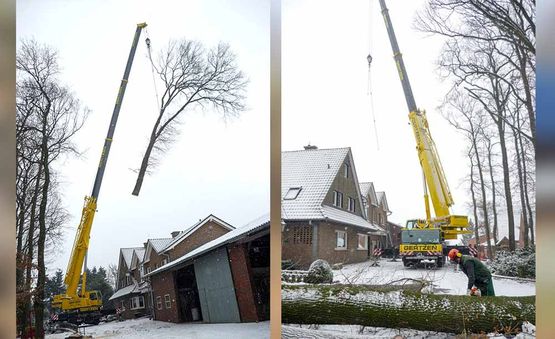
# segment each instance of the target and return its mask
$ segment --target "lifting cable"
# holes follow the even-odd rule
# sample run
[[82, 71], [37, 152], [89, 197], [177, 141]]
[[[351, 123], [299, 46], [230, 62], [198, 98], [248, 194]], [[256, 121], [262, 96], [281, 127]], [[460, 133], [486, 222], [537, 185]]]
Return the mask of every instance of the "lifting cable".
[[145, 42], [147, 47], [148, 55], [149, 61], [150, 59], [152, 77], [155, 91], [156, 100], [157, 104], [158, 112], [160, 112], [161, 108], [161, 104], [156, 84], [156, 73], [154, 64], [152, 59], [151, 50], [151, 41], [149, 37], [148, 30], [148, 28], [145, 28], [145, 35], [146, 37]]
[[[368, 94], [370, 98], [370, 108], [372, 116], [374, 128], [374, 132], [376, 139], [377, 150], [379, 150], [379, 142], [375, 114], [373, 99], [372, 84], [371, 68], [372, 58], [370, 52], [367, 57], [368, 65], [367, 96]], [[373, 0], [369, 0], [369, 21], [368, 32], [369, 40], [368, 49], [372, 52], [373, 32], [372, 28], [373, 22], [373, 17], [372, 12], [373, 5], [372, 7]]]

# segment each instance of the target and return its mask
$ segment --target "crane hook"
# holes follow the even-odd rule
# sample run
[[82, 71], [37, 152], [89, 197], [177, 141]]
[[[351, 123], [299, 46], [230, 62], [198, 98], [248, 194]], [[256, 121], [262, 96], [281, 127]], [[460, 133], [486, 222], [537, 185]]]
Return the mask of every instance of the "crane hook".
[[147, 47], [148, 48], [150, 49], [151, 44], [150, 43], [150, 38], [147, 37], [145, 40]]
[[369, 53], [367, 57], [368, 64], [369, 68], [371, 66], [372, 60], [373, 59], [371, 55]]

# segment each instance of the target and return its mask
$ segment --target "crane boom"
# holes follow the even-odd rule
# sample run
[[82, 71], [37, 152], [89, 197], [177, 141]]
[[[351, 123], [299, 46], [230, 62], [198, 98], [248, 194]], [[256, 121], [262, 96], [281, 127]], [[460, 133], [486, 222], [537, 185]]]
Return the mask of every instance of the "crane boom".
[[[413, 220], [410, 224], [421, 229], [439, 229], [442, 239], [456, 239], [459, 234], [469, 233], [467, 216], [451, 215], [450, 208], [454, 203], [438, 153], [430, 131], [425, 111], [418, 109], [414, 97], [408, 76], [385, 1], [379, 0], [382, 14], [390, 41], [396, 66], [409, 112], [409, 117], [416, 143], [416, 147], [424, 179], [424, 198], [426, 213], [426, 220]], [[430, 199], [434, 208], [435, 218], [431, 217], [429, 202]], [[407, 228], [411, 228], [407, 222]]]
[[[133, 61], [142, 29], [146, 27], [147, 23], [138, 23], [125, 69], [116, 100], [107, 134], [102, 151], [91, 195], [85, 197], [84, 205], [80, 222], [78, 226], [64, 281], [67, 293], [55, 296], [52, 305], [66, 311], [94, 311], [99, 309], [102, 304], [98, 291], [86, 291], [86, 272], [83, 267], [89, 246], [89, 242], [90, 234], [96, 210], [98, 198], [117, 122]], [[78, 294], [78, 288], [81, 280], [81, 288]]]

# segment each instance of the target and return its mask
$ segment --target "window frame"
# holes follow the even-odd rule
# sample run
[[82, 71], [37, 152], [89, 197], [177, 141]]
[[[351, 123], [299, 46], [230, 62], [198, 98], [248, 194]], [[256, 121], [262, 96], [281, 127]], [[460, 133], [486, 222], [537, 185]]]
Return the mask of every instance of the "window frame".
[[356, 200], [353, 198], [349, 196], [348, 199], [348, 211], [355, 213], [356, 211]]
[[343, 193], [336, 190], [334, 190], [333, 205], [336, 207], [343, 208]]
[[[369, 237], [368, 234], [358, 233], [357, 234], [357, 250], [368, 250], [369, 241]], [[365, 246], [363, 247], [360, 246], [360, 242], [361, 236], [364, 236], [365, 238]]]
[[344, 167], [343, 174], [344, 178], [349, 178], [349, 173], [350, 165], [348, 163], [344, 163]]
[[302, 190], [302, 187], [300, 186], [296, 186], [298, 187], [290, 187], [283, 199], [284, 200], [295, 200], [298, 196]]
[[156, 305], [158, 310], [162, 310], [163, 308], [162, 300], [161, 296], [157, 296], [156, 299]]
[[[346, 231], [347, 230], [335, 230], [336, 237], [335, 238], [335, 250], [342, 251], [347, 250], [348, 242], [348, 235]], [[343, 234], [344, 246], [341, 246], [343, 247], [338, 246], [338, 240], [340, 239], [339, 235], [342, 234]]]
[[167, 309], [171, 309], [171, 298], [169, 294], [165, 294], [164, 296], [164, 300], [165, 308]]
[[[130, 299], [130, 309], [133, 310], [140, 309], [144, 309], [145, 307], [145, 305], [144, 296], [135, 296]], [[142, 306], [140, 306], [140, 300], [142, 300]]]

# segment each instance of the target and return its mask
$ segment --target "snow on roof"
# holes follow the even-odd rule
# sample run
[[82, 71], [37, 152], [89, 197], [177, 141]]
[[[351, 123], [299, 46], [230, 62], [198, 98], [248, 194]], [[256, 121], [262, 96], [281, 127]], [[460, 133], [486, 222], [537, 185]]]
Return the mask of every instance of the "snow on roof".
[[115, 292], [109, 299], [110, 300], [112, 300], [129, 294], [134, 293], [139, 293], [140, 291], [138, 285], [135, 283], [120, 289]]
[[371, 182], [361, 182], [359, 184], [362, 196], [365, 197], [369, 196], [370, 198], [370, 203], [375, 206], [379, 205], [378, 204], [378, 200], [373, 183]]
[[206, 243], [171, 262], [168, 263], [153, 271], [145, 276], [149, 276], [163, 271], [192, 259], [205, 253], [232, 242], [248, 234], [258, 232], [269, 227], [270, 217], [268, 212], [243, 226], [235, 229], [211, 241]]
[[391, 212], [389, 209], [387, 201], [385, 192], [381, 191], [382, 192], [376, 192], [376, 194], [378, 198], [378, 202], [383, 205], [384, 210], [387, 212]]
[[[131, 265], [130, 269], [132, 269], [136, 268], [136, 265], [141, 263], [142, 262], [144, 257], [145, 249], [144, 247], [140, 248], [135, 249], [132, 256]], [[136, 260], [133, 259], [137, 258], [136, 259]]]
[[162, 249], [162, 252], [172, 249], [179, 243], [185, 239], [199, 228], [208, 222], [212, 221], [216, 223], [229, 230], [234, 230], [235, 227], [227, 223], [221, 219], [211, 214], [202, 220], [200, 220], [192, 226], [188, 228], [180, 233], [169, 243]]
[[383, 231], [380, 227], [355, 214], [330, 206], [325, 205], [321, 207], [322, 213], [326, 218], [337, 222], [344, 223], [368, 229], [370, 231], [376, 232]]
[[[282, 152], [282, 176], [281, 180], [282, 206], [282, 219], [322, 219], [323, 217], [321, 210], [322, 203], [349, 151], [349, 148], [337, 148], [333, 149], [316, 149]], [[301, 187], [301, 190], [295, 199], [291, 200], [283, 200], [290, 188]]]
[[131, 267], [131, 262], [134, 251], [135, 250], [139, 250], [144, 248], [142, 247], [135, 247], [133, 248], [121, 248], [120, 251], [123, 256], [124, 259], [128, 269]]
[[163, 249], [169, 245], [175, 238], [158, 238], [156, 239], [148, 239], [148, 240], [150, 243], [152, 248], [158, 253]]

